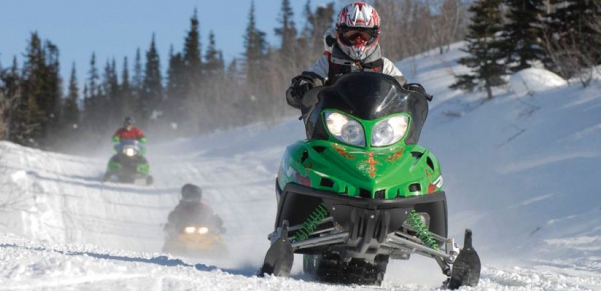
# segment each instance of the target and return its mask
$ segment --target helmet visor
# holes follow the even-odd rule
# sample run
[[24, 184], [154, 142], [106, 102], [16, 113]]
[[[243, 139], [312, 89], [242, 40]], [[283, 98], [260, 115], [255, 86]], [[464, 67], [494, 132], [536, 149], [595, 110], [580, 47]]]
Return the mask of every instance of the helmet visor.
[[361, 40], [361, 41], [368, 42], [372, 40], [373, 38], [377, 37], [378, 33], [377, 29], [371, 28], [366, 28], [346, 27], [342, 27], [341, 32], [344, 38], [348, 39], [349, 41], [354, 42]]

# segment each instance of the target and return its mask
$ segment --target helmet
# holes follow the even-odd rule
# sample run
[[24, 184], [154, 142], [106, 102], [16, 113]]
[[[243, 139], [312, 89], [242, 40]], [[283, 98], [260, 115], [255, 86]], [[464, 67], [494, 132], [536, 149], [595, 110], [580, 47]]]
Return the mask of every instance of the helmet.
[[135, 121], [133, 117], [129, 117], [129, 116], [124, 119], [124, 127], [125, 127], [129, 130], [134, 123]]
[[362, 2], [355, 2], [346, 6], [340, 11], [336, 25], [337, 37], [337, 41], [342, 51], [354, 60], [362, 61], [375, 50], [380, 38], [380, 19], [378, 13], [372, 6]]
[[189, 202], [200, 202], [202, 197], [202, 189], [194, 184], [188, 184], [190, 183], [186, 184], [181, 188], [181, 192], [182, 200]]

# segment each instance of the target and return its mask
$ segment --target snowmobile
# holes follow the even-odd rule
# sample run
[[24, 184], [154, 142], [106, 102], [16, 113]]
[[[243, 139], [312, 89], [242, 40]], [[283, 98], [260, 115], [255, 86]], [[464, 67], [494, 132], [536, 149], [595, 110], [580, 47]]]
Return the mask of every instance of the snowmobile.
[[267, 238], [272, 242], [258, 275], [289, 276], [295, 254], [303, 254], [303, 271], [319, 281], [344, 284], [381, 285], [389, 260], [408, 260], [413, 253], [432, 258], [437, 262], [446, 278], [444, 283], [447, 288], [454, 289], [464, 286], [476, 286], [479, 280], [481, 266], [479, 257], [472, 245], [472, 231], [466, 228], [462, 250], [448, 234], [447, 204], [439, 162], [429, 150], [417, 144], [420, 134], [428, 113], [428, 102], [433, 98], [426, 93], [406, 90], [392, 77], [379, 73], [360, 72], [343, 75], [332, 85], [313, 88], [303, 98], [301, 109], [307, 139], [288, 146], [281, 160], [276, 180], [277, 213], [273, 232]]
[[165, 233], [165, 243], [162, 249], [163, 252], [186, 257], [207, 258], [218, 258], [228, 254], [228, 249], [222, 237], [225, 230], [221, 227], [216, 225], [205, 219], [198, 219], [190, 216], [190, 220], [181, 225], [166, 224], [164, 229]]
[[147, 159], [144, 157], [145, 149], [138, 140], [121, 140], [114, 148], [117, 153], [111, 157], [108, 163], [107, 170], [102, 181], [110, 181], [114, 176], [119, 183], [135, 183], [137, 179], [144, 179], [147, 185], [153, 184], [153, 178], [149, 172], [149, 165]]

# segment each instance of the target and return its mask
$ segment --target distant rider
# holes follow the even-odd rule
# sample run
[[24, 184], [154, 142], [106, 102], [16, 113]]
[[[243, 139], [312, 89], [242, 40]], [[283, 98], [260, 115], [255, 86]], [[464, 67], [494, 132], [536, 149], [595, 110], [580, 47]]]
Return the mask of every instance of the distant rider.
[[119, 142], [122, 140], [137, 140], [142, 143], [146, 143], [146, 139], [145, 135], [142, 130], [134, 126], [133, 125], [135, 121], [133, 117], [126, 117], [124, 121], [123, 126], [116, 131], [113, 136], [113, 142]]
[[167, 226], [165, 224], [165, 229], [172, 237], [178, 233], [189, 224], [200, 223], [206, 223], [209, 227], [213, 227], [222, 233], [225, 232], [222, 219], [215, 213], [211, 207], [201, 201], [202, 197], [202, 189], [194, 184], [185, 184], [181, 189], [181, 198], [179, 203], [174, 210], [169, 213]]
[[286, 93], [286, 98], [289, 105], [300, 109], [302, 97], [313, 87], [332, 84], [343, 74], [354, 72], [380, 72], [394, 77], [406, 89], [426, 93], [420, 84], [412, 83], [408, 85], [406, 79], [398, 68], [388, 59], [382, 56], [381, 49], [379, 44], [381, 25], [378, 13], [371, 5], [361, 2], [356, 2], [347, 5], [339, 12], [335, 29], [328, 30], [324, 36], [324, 42], [325, 50], [323, 55], [310, 67], [292, 79], [291, 84]]

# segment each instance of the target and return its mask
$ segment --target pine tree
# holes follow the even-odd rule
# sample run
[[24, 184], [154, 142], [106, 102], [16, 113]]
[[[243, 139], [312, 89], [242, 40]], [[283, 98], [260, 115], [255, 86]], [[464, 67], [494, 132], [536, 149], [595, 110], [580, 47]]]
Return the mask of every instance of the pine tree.
[[472, 23], [468, 29], [468, 34], [466, 37], [467, 47], [464, 51], [470, 55], [460, 59], [459, 63], [466, 66], [471, 69], [471, 74], [458, 75], [456, 83], [450, 86], [451, 89], [473, 90], [478, 84], [480, 80], [486, 92], [489, 100], [493, 98], [492, 87], [503, 85], [505, 82], [501, 77], [506, 74], [507, 70], [503, 62], [504, 58], [502, 52], [505, 44], [500, 35], [503, 31], [502, 16], [500, 9], [503, 0], [479, 0], [472, 5], [469, 10], [472, 14]]
[[111, 121], [114, 120], [121, 119], [123, 113], [121, 104], [120, 99], [120, 88], [117, 75], [116, 68], [116, 62], [114, 59], [110, 62], [107, 61], [105, 66], [104, 75], [103, 85], [104, 91], [106, 95], [104, 101], [105, 114], [103, 115], [105, 124], [111, 124]]
[[151, 44], [146, 56], [146, 61], [145, 76], [143, 84], [143, 89], [139, 100], [141, 111], [142, 123], [147, 122], [152, 118], [154, 118], [153, 114], [155, 110], [157, 110], [159, 105], [163, 98], [163, 93], [162, 80], [160, 66], [160, 59], [156, 47], [154, 34], [153, 33]]
[[129, 74], [128, 61], [127, 57], [124, 57], [122, 73], [122, 82], [120, 88], [120, 101], [119, 103], [122, 109], [122, 116], [134, 116], [135, 101], [132, 89], [132, 85], [130, 83], [130, 78]]
[[174, 53], [173, 47], [171, 47], [170, 52], [169, 66], [167, 73], [167, 84], [166, 93], [167, 97], [166, 106], [167, 113], [170, 121], [176, 124], [178, 128], [183, 126], [183, 123], [186, 119], [187, 109], [186, 102], [189, 90], [188, 91], [189, 85], [186, 81], [187, 81], [183, 57], [181, 53]]
[[280, 15], [278, 21], [281, 27], [275, 28], [275, 34], [280, 37], [281, 43], [281, 49], [282, 55], [287, 56], [287, 59], [293, 60], [296, 55], [296, 35], [297, 33], [293, 19], [294, 15], [293, 11], [290, 5], [290, 0], [282, 0], [282, 3]]
[[73, 63], [69, 83], [68, 90], [68, 94], [66, 99], [64, 103], [63, 110], [62, 119], [65, 126], [67, 130], [71, 129], [75, 129], [79, 127], [80, 119], [80, 113], [78, 105], [79, 95], [79, 87], [77, 83], [76, 70], [75, 63]]
[[253, 87], [260, 87], [261, 81], [264, 81], [265, 69], [264, 63], [266, 57], [267, 43], [265, 39], [265, 33], [257, 29], [256, 24], [255, 15], [254, 0], [251, 2], [251, 6], [249, 14], [249, 23], [246, 29], [246, 33], [244, 37], [244, 43], [245, 51], [244, 55], [245, 59], [245, 71], [246, 83]]
[[326, 5], [321, 5], [316, 8], [314, 13], [311, 13], [310, 6], [310, 1], [307, 1], [305, 8], [305, 16], [307, 20], [307, 26], [303, 34], [308, 36], [309, 41], [308, 47], [312, 48], [307, 58], [310, 62], [316, 61], [314, 60], [324, 52], [324, 45], [323, 36], [326, 31], [334, 26], [334, 13], [335, 15], [334, 3], [330, 3]]
[[132, 90], [134, 91], [134, 95], [137, 100], [137, 97], [142, 89], [143, 83], [144, 78], [143, 73], [141, 57], [140, 49], [138, 48], [136, 51], [136, 55], [134, 65], [134, 74], [132, 80]]
[[201, 49], [199, 29], [199, 22], [197, 16], [197, 12], [195, 8], [193, 16], [190, 21], [190, 30], [187, 35], [185, 39], [183, 59], [186, 70], [187, 81], [191, 84], [200, 82], [202, 70]]
[[95, 53], [93, 53], [90, 62], [90, 68], [88, 71], [88, 78], [84, 90], [84, 112], [83, 125], [86, 129], [86, 133], [90, 135], [91, 142], [95, 142], [102, 139], [102, 130], [106, 127], [100, 124], [104, 113], [104, 106], [101, 93], [100, 78], [98, 72]]
[[223, 77], [225, 67], [221, 51], [217, 50], [216, 45], [215, 36], [212, 30], [209, 35], [209, 44], [205, 56], [205, 74], [211, 79], [215, 79], [215, 76], [219, 78]]
[[544, 5], [543, 0], [505, 0], [509, 9], [508, 18], [508, 23], [504, 26], [505, 33], [504, 37], [511, 45], [506, 47], [507, 64], [511, 72], [516, 72], [531, 67], [532, 63], [546, 58], [544, 50], [541, 43], [544, 13]]
[[553, 10], [548, 16], [548, 29], [545, 35], [548, 50], [554, 65], [552, 69], [565, 78], [570, 78], [576, 74], [584, 68], [593, 66], [601, 62], [601, 50], [599, 47], [599, 34], [601, 31], [601, 20], [601, 5], [598, 0], [551, 0]]
[[13, 140], [13, 129], [17, 123], [15, 119], [17, 118], [17, 114], [16, 110], [21, 100], [20, 88], [21, 86], [21, 76], [19, 75], [17, 61], [16, 57], [13, 57], [13, 66], [9, 69], [0, 69], [0, 140]]

